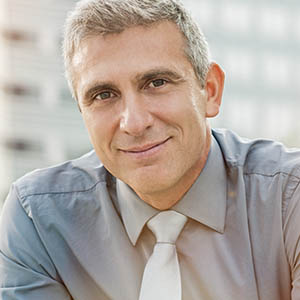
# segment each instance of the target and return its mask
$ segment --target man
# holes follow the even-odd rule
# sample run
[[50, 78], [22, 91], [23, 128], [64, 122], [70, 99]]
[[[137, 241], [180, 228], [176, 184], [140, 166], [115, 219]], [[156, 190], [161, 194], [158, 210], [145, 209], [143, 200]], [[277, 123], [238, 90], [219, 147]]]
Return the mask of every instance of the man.
[[[185, 299], [222, 299], [265, 300], [300, 299], [300, 151], [288, 151], [278, 143], [262, 140], [243, 140], [227, 130], [211, 130], [207, 119], [218, 114], [222, 96], [224, 73], [216, 63], [210, 61], [205, 39], [190, 16], [176, 0], [88, 0], [79, 2], [67, 20], [64, 45], [64, 53], [67, 77], [95, 150], [80, 158], [49, 169], [36, 171], [18, 180], [13, 186], [3, 208], [0, 227], [0, 294], [1, 299], [78, 299], [82, 300], [99, 299]], [[177, 227], [178, 222], [181, 228], [171, 242], [165, 242], [162, 237]], [[170, 217], [162, 221], [167, 230], [162, 234], [155, 229], [158, 216]]]

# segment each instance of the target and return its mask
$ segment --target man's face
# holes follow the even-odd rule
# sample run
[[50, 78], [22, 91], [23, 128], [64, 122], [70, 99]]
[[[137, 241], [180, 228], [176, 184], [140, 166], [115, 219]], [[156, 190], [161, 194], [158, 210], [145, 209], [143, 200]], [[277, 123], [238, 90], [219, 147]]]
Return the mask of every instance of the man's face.
[[93, 145], [98, 156], [104, 165], [112, 174], [132, 187], [140, 196], [159, 195], [194, 179], [199, 174], [205, 162], [209, 146], [209, 132], [206, 121], [208, 89], [202, 89], [191, 65], [184, 53], [184, 40], [180, 32], [174, 24], [169, 22], [163, 22], [149, 27], [137, 26], [126, 30], [119, 34], [109, 34], [105, 36], [96, 36], [83, 41], [74, 58], [74, 67], [76, 78], [76, 91], [80, 108]]

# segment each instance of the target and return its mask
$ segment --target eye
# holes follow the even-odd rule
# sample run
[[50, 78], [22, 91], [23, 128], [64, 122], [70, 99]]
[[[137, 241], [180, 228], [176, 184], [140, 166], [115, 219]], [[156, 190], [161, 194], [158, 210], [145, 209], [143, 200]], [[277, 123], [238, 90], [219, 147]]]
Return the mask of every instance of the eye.
[[99, 100], [104, 100], [114, 97], [114, 94], [112, 92], [108, 91], [105, 91], [101, 92], [95, 95], [94, 99]]
[[154, 88], [162, 86], [166, 84], [167, 82], [166, 80], [162, 79], [154, 79], [156, 80], [152, 80], [149, 85], [149, 87], [154, 87]]

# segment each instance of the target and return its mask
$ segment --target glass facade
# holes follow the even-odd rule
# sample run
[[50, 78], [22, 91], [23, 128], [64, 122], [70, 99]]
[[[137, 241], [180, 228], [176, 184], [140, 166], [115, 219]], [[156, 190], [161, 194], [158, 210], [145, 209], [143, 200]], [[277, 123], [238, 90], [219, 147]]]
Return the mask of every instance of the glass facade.
[[[197, 19], [207, 37], [212, 53], [212, 58], [222, 66], [226, 74], [226, 81], [222, 109], [220, 115], [212, 122], [213, 126], [230, 128], [241, 135], [253, 138], [260, 137], [276, 139], [291, 147], [300, 147], [300, 124], [298, 120], [300, 93], [299, 79], [300, 69], [300, 52], [299, 23], [300, 3], [294, 0], [282, 1], [263, 0], [259, 1], [240, 1], [234, 0], [230, 1], [220, 0], [201, 1], [185, 0], [186, 3]], [[206, 2], [202, 9], [202, 2]]]

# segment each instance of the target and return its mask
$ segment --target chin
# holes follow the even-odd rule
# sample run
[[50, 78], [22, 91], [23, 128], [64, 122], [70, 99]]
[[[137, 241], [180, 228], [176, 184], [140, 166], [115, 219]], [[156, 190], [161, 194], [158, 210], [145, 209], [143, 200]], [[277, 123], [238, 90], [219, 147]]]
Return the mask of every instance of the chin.
[[152, 173], [149, 173], [137, 174], [134, 176], [130, 176], [132, 177], [122, 180], [125, 182], [138, 194], [153, 194], [162, 192], [167, 190], [173, 185], [173, 181], [171, 177], [169, 176], [164, 176], [166, 175], [161, 176], [156, 172]]

